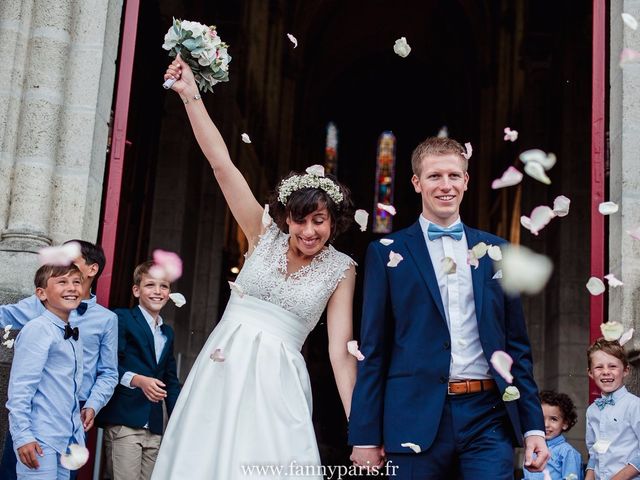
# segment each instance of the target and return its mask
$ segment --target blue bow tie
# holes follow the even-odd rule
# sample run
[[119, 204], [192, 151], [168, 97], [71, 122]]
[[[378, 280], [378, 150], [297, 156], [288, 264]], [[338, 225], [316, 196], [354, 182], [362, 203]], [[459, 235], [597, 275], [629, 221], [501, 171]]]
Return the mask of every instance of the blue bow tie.
[[89, 305], [85, 302], [81, 302], [76, 309], [76, 311], [80, 316], [84, 315], [87, 310], [88, 306]]
[[434, 240], [440, 238], [444, 236], [449, 236], [453, 239], [458, 241], [462, 239], [463, 233], [463, 227], [462, 223], [458, 223], [451, 227], [441, 227], [433, 223], [429, 223], [427, 232], [429, 240]]
[[606, 405], [615, 405], [615, 402], [612, 395], [607, 397], [603, 397], [595, 399], [595, 403], [599, 410], [603, 410], [604, 409]]

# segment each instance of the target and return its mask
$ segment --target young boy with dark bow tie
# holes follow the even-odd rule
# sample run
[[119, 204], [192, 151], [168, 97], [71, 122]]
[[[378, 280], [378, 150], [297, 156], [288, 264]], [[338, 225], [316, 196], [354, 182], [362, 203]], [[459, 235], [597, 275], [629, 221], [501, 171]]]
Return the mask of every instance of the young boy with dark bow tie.
[[35, 274], [36, 295], [45, 307], [45, 312], [24, 325], [15, 342], [15, 349], [9, 384], [7, 407], [9, 411], [9, 424], [14, 448], [19, 459], [16, 469], [17, 479], [67, 480], [71, 472], [61, 465], [60, 459], [72, 444], [85, 445], [78, 395], [81, 387], [83, 370], [82, 347], [78, 328], [69, 324], [70, 313], [77, 308], [81, 301], [82, 274], [76, 265], [64, 266], [43, 265]]

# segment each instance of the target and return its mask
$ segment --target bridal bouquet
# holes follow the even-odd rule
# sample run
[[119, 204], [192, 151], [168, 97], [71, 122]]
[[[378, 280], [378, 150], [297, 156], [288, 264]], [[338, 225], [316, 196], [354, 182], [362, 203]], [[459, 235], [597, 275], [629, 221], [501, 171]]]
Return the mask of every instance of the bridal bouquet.
[[[197, 22], [178, 20], [174, 18], [172, 27], [168, 31], [164, 38], [163, 49], [168, 50], [170, 57], [176, 57], [179, 53], [183, 59], [191, 68], [201, 92], [213, 91], [213, 87], [216, 83], [229, 81], [228, 68], [231, 57], [227, 52], [228, 45], [223, 42], [217, 34], [215, 26], [207, 26]], [[175, 80], [169, 79], [162, 85], [166, 89], [171, 88]]]

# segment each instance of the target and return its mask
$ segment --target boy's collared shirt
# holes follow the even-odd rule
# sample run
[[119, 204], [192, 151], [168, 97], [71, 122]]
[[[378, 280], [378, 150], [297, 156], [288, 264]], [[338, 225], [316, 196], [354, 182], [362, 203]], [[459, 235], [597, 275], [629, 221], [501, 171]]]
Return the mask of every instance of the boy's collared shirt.
[[[587, 468], [595, 471], [596, 479], [606, 479], [610, 478], [627, 465], [631, 463], [640, 473], [640, 398], [629, 392], [623, 385], [621, 388], [607, 396], [603, 394], [603, 398], [613, 397], [614, 405], [607, 404], [601, 410], [594, 402], [589, 406], [586, 413], [587, 418], [586, 441], [589, 452], [589, 462]], [[599, 447], [606, 444], [606, 451], [598, 453], [593, 445], [600, 441]]]
[[78, 400], [83, 374], [83, 358], [82, 337], [76, 340], [64, 338], [65, 322], [49, 311], [45, 310], [42, 315], [28, 322], [17, 336], [14, 348], [14, 359], [11, 370], [7, 407], [9, 411], [10, 430], [15, 449], [34, 441], [43, 442], [61, 454], [65, 454], [70, 443], [84, 444], [84, 435]]
[[[565, 437], [561, 434], [546, 442], [552, 456], [547, 463], [546, 469], [549, 473], [552, 480], [564, 480], [572, 473], [576, 476], [576, 480], [583, 480], [584, 477], [582, 467], [582, 458], [580, 454], [572, 445], [567, 442]], [[525, 468], [523, 468], [524, 476], [524, 480], [540, 480], [544, 479], [544, 472], [530, 472]]]
[[[79, 328], [83, 345], [83, 377], [79, 397], [80, 401], [85, 403], [84, 408], [92, 408], [97, 414], [110, 399], [118, 382], [117, 355], [117, 345], [118, 339], [117, 328], [118, 322], [116, 314], [97, 303], [96, 296], [92, 294], [89, 299], [81, 301], [87, 305], [85, 313], [80, 315], [74, 310], [68, 319], [71, 326]], [[43, 304], [36, 296], [32, 295], [13, 305], [0, 305], [0, 329], [10, 324], [15, 329], [21, 329], [31, 320], [43, 314], [46, 310]]]

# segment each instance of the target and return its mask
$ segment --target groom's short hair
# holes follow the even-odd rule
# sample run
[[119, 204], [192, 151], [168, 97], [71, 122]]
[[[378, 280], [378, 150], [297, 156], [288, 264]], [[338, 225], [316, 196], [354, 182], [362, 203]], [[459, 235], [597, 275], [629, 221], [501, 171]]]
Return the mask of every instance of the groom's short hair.
[[445, 137], [429, 137], [419, 144], [413, 151], [411, 159], [413, 173], [419, 177], [421, 173], [423, 158], [428, 155], [439, 156], [454, 154], [458, 155], [463, 162], [463, 168], [465, 172], [468, 167], [468, 161], [462, 154], [467, 152], [462, 145], [454, 139]]

